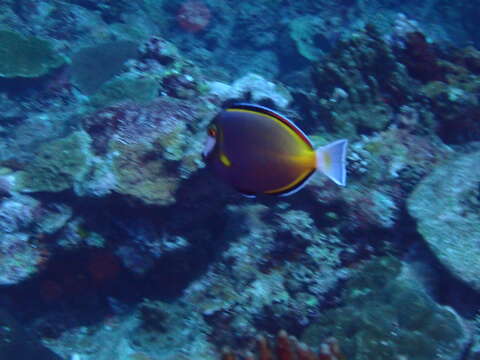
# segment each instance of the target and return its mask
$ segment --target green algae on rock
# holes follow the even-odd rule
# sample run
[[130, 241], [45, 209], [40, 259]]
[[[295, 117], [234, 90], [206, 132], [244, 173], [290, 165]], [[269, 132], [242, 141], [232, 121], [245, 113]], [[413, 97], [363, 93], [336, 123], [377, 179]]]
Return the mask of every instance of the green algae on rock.
[[168, 205], [175, 203], [175, 193], [179, 185], [180, 179], [175, 174], [168, 171], [164, 161], [161, 156], [161, 151], [155, 150], [148, 146], [144, 146], [137, 144], [123, 144], [120, 142], [115, 142], [110, 145], [119, 155], [114, 160], [113, 170], [117, 177], [118, 181], [115, 191], [122, 194], [132, 196], [142, 201], [147, 204]]
[[58, 67], [63, 64], [65, 60], [53, 50], [51, 45], [48, 41], [33, 37], [25, 37], [18, 33], [7, 30], [0, 30], [0, 77], [7, 78], [21, 77], [28, 78], [33, 78], [42, 76], [46, 74], [51, 70]]
[[456, 277], [464, 281], [477, 291], [480, 291], [480, 242], [480, 216], [479, 212], [480, 204], [480, 152], [461, 156], [439, 166], [419, 184], [409, 198], [407, 202], [409, 212], [417, 221], [418, 230], [441, 263]]
[[124, 101], [132, 101], [140, 103], [147, 103], [153, 100], [158, 94], [160, 86], [156, 80], [150, 77], [134, 77], [126, 75], [127, 76], [118, 76], [104, 84], [100, 88], [91, 98], [92, 105], [100, 108]]
[[101, 44], [81, 49], [73, 55], [72, 62], [72, 66], [71, 70], [73, 83], [83, 92], [88, 95], [95, 93], [101, 86], [116, 75], [121, 72], [126, 61], [130, 59], [136, 58], [138, 54], [137, 50], [138, 44], [130, 41], [118, 41], [109, 43]]
[[37, 192], [41, 191], [56, 192], [66, 190], [72, 187], [76, 181], [80, 181], [87, 173], [89, 169], [91, 160], [90, 147], [91, 138], [84, 131], [78, 131], [64, 138], [49, 142], [40, 146], [38, 153], [34, 160], [25, 170], [17, 173], [17, 187], [19, 191], [26, 192]]
[[[324, 55], [326, 50], [330, 47], [328, 39], [323, 35], [327, 33], [328, 25], [326, 25], [324, 20], [317, 16], [308, 15], [310, 16], [304, 16], [293, 19], [289, 25], [290, 35], [294, 41], [300, 54], [304, 57], [311, 61], [317, 61]], [[321, 45], [323, 45], [323, 50], [321, 49]]]

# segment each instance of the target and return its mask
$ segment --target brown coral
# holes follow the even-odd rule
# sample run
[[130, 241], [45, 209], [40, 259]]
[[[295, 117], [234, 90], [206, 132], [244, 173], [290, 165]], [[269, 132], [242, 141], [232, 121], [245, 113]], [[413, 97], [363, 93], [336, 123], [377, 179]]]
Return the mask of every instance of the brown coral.
[[[337, 340], [333, 338], [328, 339], [320, 345], [319, 353], [317, 354], [306, 345], [300, 342], [293, 336], [290, 336], [283, 330], [278, 333], [275, 346], [273, 349], [267, 341], [265, 337], [261, 336], [257, 337], [257, 349], [256, 356], [250, 353], [246, 354], [240, 358], [247, 360], [331, 360], [347, 360], [341, 352]], [[222, 360], [235, 360], [239, 358], [229, 348], [224, 348], [222, 354]]]

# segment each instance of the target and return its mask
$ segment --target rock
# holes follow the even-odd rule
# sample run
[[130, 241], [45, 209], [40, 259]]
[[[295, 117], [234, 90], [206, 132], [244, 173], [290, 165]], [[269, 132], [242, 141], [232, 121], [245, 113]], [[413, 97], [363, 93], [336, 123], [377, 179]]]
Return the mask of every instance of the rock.
[[41, 249], [33, 247], [29, 241], [29, 236], [24, 233], [18, 233], [8, 234], [0, 233], [0, 285], [11, 285], [16, 284], [28, 278], [34, 274], [39, 270], [39, 264], [42, 260], [42, 256]]
[[187, 178], [201, 166], [200, 158], [203, 134], [193, 135], [189, 129], [199, 116], [198, 109], [188, 102], [158, 99], [148, 104], [126, 102], [101, 109], [83, 120], [85, 129], [92, 139], [92, 147], [98, 156], [93, 164], [92, 170], [83, 177], [80, 185], [77, 181], [74, 188], [77, 194], [87, 194], [95, 196], [103, 196], [112, 191], [125, 195], [129, 195], [147, 204], [166, 205], [175, 203], [175, 193], [182, 179]]
[[15, 32], [4, 30], [0, 32], [0, 77], [7, 78], [21, 77], [28, 78], [35, 78], [47, 74], [51, 69], [56, 68], [64, 63], [64, 59], [55, 52], [48, 41], [32, 37], [26, 38]]
[[10, 234], [25, 230], [31, 226], [34, 221], [34, 214], [39, 205], [38, 201], [31, 197], [22, 195], [15, 194], [14, 196], [0, 200], [0, 235]]
[[479, 212], [480, 204], [480, 152], [461, 156], [439, 166], [418, 185], [407, 201], [408, 211], [417, 221], [418, 230], [440, 262], [456, 277], [462, 280], [476, 290], [480, 292], [480, 216]]
[[142, 103], [147, 103], [153, 100], [158, 95], [159, 85], [156, 80], [149, 77], [135, 77], [128, 73], [124, 75], [116, 77], [104, 84], [92, 97], [91, 101], [93, 105], [100, 108], [124, 101], [132, 101]]
[[18, 173], [16, 180], [18, 181], [17, 190], [24, 192], [37, 192], [42, 191], [57, 192], [69, 189], [73, 186], [75, 182], [81, 181], [88, 172], [91, 164], [91, 159], [90, 146], [91, 140], [87, 133], [81, 131], [77, 131], [66, 137], [49, 142], [40, 146], [36, 158], [27, 166], [25, 170]]
[[81, 49], [73, 55], [71, 69], [73, 83], [85, 94], [90, 95], [94, 93], [106, 82], [122, 71], [124, 64], [127, 60], [136, 58], [138, 55], [137, 50], [138, 44], [128, 41], [116, 41], [118, 42], [107, 43]]
[[0, 329], [0, 341], [1, 347], [0, 360], [12, 359], [16, 359], [20, 360], [25, 359], [50, 360], [62, 360], [62, 358], [42, 345], [38, 338], [27, 332], [9, 313], [4, 310], [0, 310], [0, 322], [2, 325]]
[[308, 326], [301, 337], [302, 342], [312, 345], [322, 339], [332, 336], [338, 339], [340, 346], [347, 359], [365, 360], [374, 359], [378, 360], [403, 359], [428, 360], [435, 359], [443, 360], [458, 359], [468, 346], [470, 335], [461, 317], [451, 308], [435, 303], [415, 279], [409, 276], [408, 266], [393, 258], [376, 258], [364, 264], [351, 279], [346, 282], [342, 300], [343, 306], [324, 311], [317, 321]]
[[46, 204], [38, 210], [37, 209], [38, 214], [35, 219], [34, 229], [36, 234], [52, 234], [56, 232], [62, 228], [69, 221], [72, 216], [73, 212], [72, 208], [62, 203], [48, 202], [50, 203]]
[[219, 82], [209, 82], [208, 84], [210, 89], [209, 93], [221, 101], [240, 99], [244, 100], [251, 97], [251, 101], [255, 103], [262, 102], [269, 102], [280, 108], [286, 108], [292, 100], [292, 97], [286, 89], [256, 74], [250, 73], [237, 80], [230, 85]]
[[326, 51], [330, 49], [331, 45], [328, 36], [329, 27], [321, 17], [310, 15], [309, 15], [296, 18], [289, 24], [290, 36], [296, 44], [298, 51], [302, 56], [311, 61], [317, 61], [323, 57]]
[[[316, 102], [323, 108], [322, 113], [323, 121], [330, 123], [335, 131], [345, 136], [352, 137], [358, 133], [384, 130], [391, 121], [393, 110], [391, 104], [413, 98], [411, 79], [408, 75], [405, 68], [398, 62], [393, 51], [383, 39], [380, 33], [374, 27], [366, 27], [364, 31], [356, 33], [347, 39], [340, 40], [332, 51], [313, 66], [312, 79], [317, 92]], [[348, 96], [338, 97], [338, 88], [342, 89]]]

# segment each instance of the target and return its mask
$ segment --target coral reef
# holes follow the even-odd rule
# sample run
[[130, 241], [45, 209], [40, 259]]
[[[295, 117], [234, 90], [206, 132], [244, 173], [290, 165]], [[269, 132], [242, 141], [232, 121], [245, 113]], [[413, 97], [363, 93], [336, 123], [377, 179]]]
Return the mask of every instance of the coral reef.
[[[194, 282], [186, 289], [182, 300], [187, 303], [195, 303], [198, 309], [205, 317], [214, 330], [215, 344], [229, 344], [230, 334], [234, 333], [239, 338], [251, 338], [255, 336], [255, 330], [264, 325], [266, 330], [275, 331], [282, 327], [298, 326], [307, 324], [321, 306], [328, 302], [329, 292], [333, 290], [338, 282], [348, 277], [349, 272], [341, 266], [340, 254], [345, 244], [333, 233], [322, 233], [316, 226], [309, 214], [303, 211], [288, 208], [288, 204], [281, 204], [272, 209], [260, 204], [246, 206], [232, 205], [228, 207], [228, 221], [223, 238], [233, 239], [217, 261], [202, 278]], [[270, 329], [270, 323], [276, 324], [274, 329]], [[276, 214], [271, 218], [272, 210]]]
[[318, 320], [304, 331], [301, 340], [307, 344], [314, 344], [317, 339], [332, 336], [338, 339], [346, 358], [355, 360], [405, 358], [410, 359], [450, 359], [460, 356], [469, 345], [469, 334], [465, 325], [458, 314], [453, 309], [436, 304], [418, 285], [417, 279], [409, 277], [404, 265], [392, 258], [381, 258], [366, 263], [347, 283], [344, 292], [345, 305], [323, 313]]
[[[335, 338], [329, 338], [319, 346], [319, 353], [318, 355], [304, 344], [298, 342], [295, 338], [290, 336], [284, 331], [280, 331], [276, 339], [276, 344], [274, 350], [270, 347], [266, 339], [262, 336], [257, 336], [257, 347], [256, 356], [250, 353], [248, 355], [244, 355], [243, 358], [251, 360], [255, 359], [264, 360], [312, 360], [316, 359], [325, 360], [344, 360], [345, 358], [340, 349]], [[234, 360], [237, 358], [233, 352], [227, 348], [224, 347], [221, 360]]]
[[49, 71], [62, 65], [65, 61], [63, 57], [56, 53], [49, 42], [35, 37], [30, 37], [26, 38], [18, 33], [6, 30], [0, 31], [0, 46], [2, 50], [0, 54], [0, 77], [9, 78], [19, 77], [30, 78], [34, 78], [42, 76], [48, 73]]
[[145, 301], [140, 307], [140, 325], [132, 339], [132, 343], [141, 349], [143, 344], [150, 344], [152, 340], [156, 343], [151, 351], [155, 357], [162, 359], [175, 359], [182, 356], [187, 348], [191, 351], [197, 352], [197, 356], [208, 359], [214, 359], [215, 349], [205, 341], [207, 336], [208, 328], [199, 314], [190, 310], [188, 306], [180, 306], [172, 305], [158, 301], [154, 302]]
[[209, 89], [208, 93], [212, 97], [214, 101], [218, 101], [223, 102], [227, 100], [246, 99], [246, 100], [267, 105], [272, 105], [281, 108], [287, 108], [292, 99], [292, 98], [287, 89], [281, 86], [268, 81], [259, 75], [250, 73], [235, 81], [230, 85], [215, 81], [215, 82], [208, 82]]
[[[323, 108], [321, 115], [333, 130], [350, 137], [358, 133], [383, 130], [391, 123], [394, 103], [390, 104], [390, 99], [394, 102], [412, 99], [411, 82], [405, 68], [397, 62], [393, 50], [382, 38], [375, 28], [370, 27], [348, 39], [340, 41], [325, 61], [318, 62], [312, 74], [313, 81], [317, 90], [319, 104]], [[348, 96], [338, 102], [335, 97], [335, 89], [342, 89]]]
[[37, 247], [29, 241], [29, 236], [23, 233], [16, 233], [12, 234], [0, 234], [0, 270], [1, 274], [0, 279], [0, 285], [10, 285], [19, 283], [33, 275], [38, 271], [40, 264], [46, 261], [45, 256], [41, 248]]
[[99, 88], [97, 92], [91, 97], [91, 103], [96, 107], [102, 107], [112, 105], [119, 102], [130, 101], [137, 103], [146, 103], [150, 102], [156, 98], [158, 94], [160, 86], [156, 80], [148, 77], [144, 77], [140, 78], [127, 75], [116, 77], [109, 81]]
[[310, 61], [317, 61], [328, 51], [331, 46], [329, 39], [325, 37], [328, 36], [328, 29], [329, 27], [324, 20], [316, 16], [307, 15], [294, 19], [289, 25], [290, 35], [297, 47], [299, 53]]
[[442, 73], [443, 81], [431, 81], [427, 83], [422, 87], [421, 91], [430, 101], [430, 105], [438, 120], [436, 131], [445, 142], [450, 143], [459, 144], [480, 139], [480, 129], [476, 120], [480, 109], [479, 101], [476, 95], [479, 90], [478, 81], [480, 74], [477, 65], [480, 54], [476, 49], [470, 47], [457, 50], [450, 54], [446, 54], [441, 60], [437, 60], [442, 66]]
[[177, 15], [177, 19], [181, 27], [186, 30], [190, 32], [197, 32], [205, 29], [208, 25], [212, 16], [210, 11], [207, 5], [203, 1], [197, 0], [188, 0], [183, 3], [178, 11]]
[[116, 192], [134, 197], [148, 204], [168, 205], [175, 202], [174, 194], [177, 189], [182, 178], [188, 177], [196, 168], [200, 167], [199, 156], [201, 143], [189, 132], [198, 114], [199, 108], [185, 102], [159, 99], [147, 105], [143, 105], [131, 102], [103, 108], [84, 120], [84, 126], [86, 130], [92, 137], [93, 141], [92, 146], [94, 151], [104, 159], [111, 162], [111, 172], [115, 180], [111, 182]]
[[151, 37], [139, 46], [140, 58], [135, 61], [129, 61], [127, 65], [131, 76], [143, 78], [150, 78], [156, 81], [160, 88], [158, 92], [160, 94], [182, 99], [193, 99], [203, 93], [205, 89], [204, 79], [201, 72], [197, 66], [191, 62], [183, 59], [176, 47], [171, 43], [162, 38], [156, 37]]
[[417, 221], [418, 230], [421, 234], [439, 261], [451, 271], [453, 275], [463, 280], [478, 291], [480, 291], [480, 285], [479, 281], [480, 265], [477, 260], [480, 255], [480, 245], [478, 241], [480, 234], [480, 219], [478, 213], [478, 209], [480, 205], [480, 170], [478, 166], [480, 159], [480, 152], [460, 156], [436, 167], [416, 188], [408, 199], [408, 211]]
[[187, 239], [180, 236], [173, 236], [166, 233], [160, 233], [150, 222], [138, 220], [129, 222], [122, 224], [122, 229], [129, 237], [129, 241], [122, 245], [120, 245], [116, 251], [117, 256], [121, 259], [123, 265], [134, 273], [139, 275], [143, 275], [153, 268], [158, 259], [175, 253], [188, 251], [190, 245]]
[[339, 191], [336, 187], [325, 179], [315, 178], [306, 189], [322, 207], [328, 207], [324, 215], [318, 215], [321, 220], [328, 224], [329, 220], [327, 214], [336, 218], [335, 224], [348, 231], [376, 228], [393, 229], [398, 222], [401, 209], [404, 205], [406, 194], [410, 193], [423, 176], [427, 174], [439, 163], [452, 154], [452, 150], [443, 144], [438, 138], [415, 135], [412, 130], [393, 127], [385, 131], [369, 136], [364, 136], [359, 140], [350, 145], [348, 157], [349, 185]]
[[[45, 344], [67, 360], [167, 360], [192, 359], [219, 360], [222, 345], [240, 350], [224, 352], [224, 359], [250, 356], [256, 334], [276, 334], [281, 328], [300, 337], [307, 346], [282, 332], [274, 345], [262, 337], [257, 358], [354, 359], [432, 359], [473, 358], [478, 351], [478, 336], [466, 324], [478, 309], [478, 230], [478, 164], [480, 54], [474, 47], [458, 48], [470, 40], [480, 44], [475, 17], [478, 3], [460, 5], [441, 0], [415, 2], [327, 0], [245, 2], [202, 0], [96, 2], [91, 0], [0, 0], [0, 18], [5, 26], [31, 36], [0, 30], [0, 42], [7, 42], [0, 57], [0, 101], [3, 110], [0, 125], [0, 305], [19, 313], [23, 325], [37, 332]], [[236, 101], [250, 101], [277, 109], [300, 125], [318, 147], [342, 136], [349, 139], [348, 186], [340, 188], [319, 175], [299, 193], [285, 198], [244, 199], [205, 172], [201, 154], [207, 125], [220, 108]], [[465, 281], [474, 290], [467, 295], [449, 290]], [[39, 56], [23, 57], [36, 46]], [[456, 275], [443, 278], [442, 266]], [[416, 268], [416, 260], [427, 269], [424, 273]], [[418, 222], [418, 235], [410, 215]], [[324, 340], [334, 335], [338, 342]]]
[[91, 140], [87, 133], [83, 132], [76, 132], [67, 137], [49, 142], [40, 146], [37, 156], [34, 161], [21, 172], [17, 174], [17, 189], [23, 192], [36, 192], [40, 191], [59, 192], [73, 187], [74, 183], [81, 181], [87, 173], [91, 163], [92, 154], [90, 152], [90, 144]]
[[121, 41], [102, 44], [91, 47], [81, 49], [72, 56], [71, 75], [73, 83], [85, 94], [92, 94], [101, 87], [102, 83], [103, 84], [122, 71], [125, 61], [137, 57], [137, 44], [129, 41]]
[[71, 209], [61, 204], [52, 203], [45, 205], [30, 196], [22, 195], [12, 191], [6, 197], [0, 197], [0, 285], [12, 285], [17, 284], [29, 278], [44, 268], [50, 257], [49, 247], [39, 241], [39, 237], [55, 232], [63, 226], [71, 215]]
[[[480, 133], [475, 119], [478, 112], [478, 101], [475, 95], [478, 91], [478, 71], [475, 66], [478, 57], [477, 50], [469, 48], [448, 51], [427, 40], [426, 35], [402, 16], [402, 26], [389, 38], [383, 39], [374, 27], [368, 26], [361, 32], [348, 39], [341, 40], [325, 60], [316, 64], [312, 76], [319, 98], [313, 100], [319, 114], [323, 119], [325, 128], [350, 136], [384, 130], [396, 120], [396, 113], [406, 106], [413, 109], [425, 107], [413, 126], [416, 131], [429, 132], [434, 130], [447, 142], [459, 143], [477, 139]], [[419, 86], [421, 91], [415, 91]]]
[[[130, 195], [148, 204], [167, 205], [175, 202], [175, 193], [179, 185], [178, 176], [169, 172], [161, 158], [157, 159], [161, 154], [158, 149], [146, 148], [140, 145], [128, 145], [120, 143], [115, 143], [110, 150], [117, 152], [120, 156], [113, 161], [113, 170], [117, 178], [116, 192], [126, 195]], [[140, 163], [143, 166], [139, 167]]]
[[40, 360], [62, 360], [62, 358], [46, 347], [42, 345], [38, 338], [28, 333], [18, 321], [9, 313], [2, 309], [0, 312], [0, 321], [2, 324], [0, 331], [0, 341], [2, 352], [2, 357], [7, 358], [25, 358], [23, 359], [32, 358]]

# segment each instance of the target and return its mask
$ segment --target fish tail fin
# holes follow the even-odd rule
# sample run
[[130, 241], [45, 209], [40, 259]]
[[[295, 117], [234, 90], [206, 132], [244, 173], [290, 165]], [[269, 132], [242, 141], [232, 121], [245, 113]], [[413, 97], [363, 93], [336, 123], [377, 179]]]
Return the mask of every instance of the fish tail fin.
[[346, 186], [346, 153], [348, 142], [346, 139], [341, 139], [320, 148], [316, 149], [317, 163], [317, 169], [323, 173], [329, 178], [337, 184], [342, 186]]

